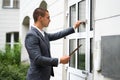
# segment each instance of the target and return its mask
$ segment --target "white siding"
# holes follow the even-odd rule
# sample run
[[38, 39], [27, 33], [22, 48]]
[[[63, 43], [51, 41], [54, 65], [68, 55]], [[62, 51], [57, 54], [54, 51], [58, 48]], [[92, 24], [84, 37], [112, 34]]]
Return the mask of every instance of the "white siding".
[[94, 80], [112, 80], [101, 75], [101, 73], [98, 73], [97, 70], [100, 70], [100, 62], [101, 56], [100, 58], [101, 53], [100, 49], [101, 50], [100, 46], [101, 47], [100, 45], [101, 41], [101, 36], [110, 35], [120, 35], [120, 26], [119, 28], [120, 24], [120, 7], [119, 5], [120, 1], [118, 0], [96, 0], [95, 3], [96, 1], [95, 8], [95, 38], [94, 53], [94, 70], [95, 68], [94, 75]]
[[95, 15], [95, 19], [99, 19], [108, 17], [120, 14], [120, 6], [119, 2], [120, 2], [119, 0], [96, 0], [96, 5], [95, 9], [96, 7]]
[[2, 8], [2, 0], [0, 0], [0, 50], [2, 47], [3, 49], [5, 44], [6, 38], [6, 33], [8, 32], [19, 31], [19, 26], [20, 28], [19, 21], [19, 9], [6, 9]]

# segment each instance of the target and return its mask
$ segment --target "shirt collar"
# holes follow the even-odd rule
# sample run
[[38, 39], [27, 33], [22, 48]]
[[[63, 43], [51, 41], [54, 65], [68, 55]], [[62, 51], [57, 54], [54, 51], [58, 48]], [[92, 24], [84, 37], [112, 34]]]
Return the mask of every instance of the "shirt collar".
[[33, 25], [33, 27], [37, 29], [43, 36], [44, 37], [45, 36], [44, 31], [39, 29], [37, 26]]

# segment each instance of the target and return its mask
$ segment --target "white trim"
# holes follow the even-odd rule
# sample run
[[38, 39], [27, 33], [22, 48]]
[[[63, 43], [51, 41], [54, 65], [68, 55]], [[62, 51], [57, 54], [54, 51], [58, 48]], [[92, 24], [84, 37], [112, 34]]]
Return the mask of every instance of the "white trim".
[[15, 47], [14, 46], [14, 33], [11, 33], [11, 48]]
[[[85, 74], [83, 74], [84, 71], [70, 67], [68, 67], [68, 72], [76, 75], [83, 78], [86, 78], [88, 76]], [[87, 72], [86, 71], [86, 73], [87, 73]]]
[[81, 1], [85, 1], [83, 0], [70, 0], [72, 1], [68, 1], [68, 6], [74, 5], [75, 4]]
[[66, 37], [68, 39], [74, 39], [87, 38], [89, 35], [89, 38], [92, 38], [93, 36], [93, 31], [88, 31], [90, 32], [85, 33], [87, 32], [75, 33], [74, 33]]
[[[75, 39], [76, 41], [76, 47], [77, 45], [77, 39], [85, 39], [85, 47], [86, 45], [85, 50], [85, 71], [78, 69], [77, 68], [77, 53], [75, 57], [76, 57], [75, 60], [76, 58], [75, 63], [75, 68], [73, 68], [69, 66], [68, 67], [68, 73], [67, 71], [68, 75], [67, 77], [68, 79], [69, 80], [69, 74], [71, 73], [77, 76], [82, 77], [86, 80], [87, 77], [91, 77], [90, 78], [89, 80], [93, 79], [92, 78], [91, 76], [92, 76], [92, 73], [90, 73], [90, 38], [93, 38], [93, 31], [90, 31], [90, 0], [85, 0], [86, 1], [86, 5], [85, 9], [86, 7], [85, 11], [86, 9], [85, 17], [87, 21], [86, 25], [85, 32], [77, 32], [66, 37], [68, 42], [68, 43], [69, 44], [69, 40], [71, 39]], [[68, 8], [69, 6], [69, 10], [70, 12], [70, 8], [72, 5], [76, 5], [76, 21], [78, 18], [78, 3], [81, 1], [85, 1], [83, 0], [71, 0], [73, 1], [69, 1]], [[69, 45], [68, 45], [68, 49], [69, 47]], [[69, 52], [69, 49], [67, 51]], [[87, 75], [90, 74], [91, 74], [91, 75]]]
[[14, 1], [15, 0], [10, 0], [10, 6], [11, 8], [15, 6], [13, 6]]

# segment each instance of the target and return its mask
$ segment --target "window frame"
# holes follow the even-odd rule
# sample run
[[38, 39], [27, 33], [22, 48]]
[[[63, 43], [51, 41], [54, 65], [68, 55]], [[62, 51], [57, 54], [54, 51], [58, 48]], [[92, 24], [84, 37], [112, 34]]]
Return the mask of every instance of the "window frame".
[[[75, 33], [70, 35], [65, 38], [69, 39], [66, 41], [68, 41], [67, 45], [68, 44], [67, 46], [69, 47], [69, 41], [72, 39], [76, 39], [76, 41], [80, 39], [85, 39], [86, 40], [85, 43], [85, 47], [86, 45], [85, 53], [88, 55], [86, 56], [85, 57], [86, 60], [84, 60], [88, 62], [85, 62], [85, 66], [86, 64], [85, 69], [85, 70], [91, 73], [92, 72], [91, 68], [92, 70], [91, 66], [92, 68], [91, 63], [93, 63], [89, 61], [90, 59], [90, 54], [91, 56], [90, 51], [91, 53], [90, 49], [89, 48], [91, 47], [90, 44], [91, 44], [90, 39], [93, 38], [93, 29], [90, 29], [92, 25], [91, 21], [92, 22], [91, 20], [93, 19], [90, 17], [90, 15], [92, 13], [89, 12], [88, 12], [89, 10], [88, 11], [88, 6], [86, 3], [86, 10], [87, 8], [85, 15], [86, 15], [86, 19], [85, 19], [87, 23], [86, 23], [85, 27], [86, 25], [85, 31], [81, 32], [79, 32], [78, 28]], [[78, 7], [79, 7], [79, 3], [83, 1], [86, 1], [84, 0], [80, 0], [78, 1], [73, 3], [73, 1], [70, 2], [68, 6], [69, 6], [69, 10], [68, 8], [69, 12], [69, 16], [68, 20], [69, 18], [68, 23], [69, 21], [68, 25], [70, 26], [71, 22], [71, 16], [70, 18], [71, 14], [70, 11], [71, 13], [70, 8], [71, 6], [76, 5], [76, 21], [79, 20], [79, 14], [78, 16], [79, 12]], [[77, 65], [78, 61], [77, 60], [77, 55], [79, 54], [76, 54], [78, 52], [76, 50], [76, 53], [75, 52], [76, 56], [75, 54], [76, 57], [75, 68], [70, 67], [70, 64], [69, 67], [71, 69], [75, 69], [79, 71], [81, 69], [77, 69]], [[77, 41], [76, 43], [76, 48], [77, 46]], [[71, 53], [69, 51], [68, 49], [68, 53]], [[88, 3], [88, 2], [89, 1], [85, 2]], [[91, 13], [89, 15], [88, 13], [89, 13]], [[90, 50], [86, 50], [88, 49], [89, 49]]]
[[[10, 47], [11, 49], [15, 46], [13, 45], [19, 44], [19, 32], [8, 32], [7, 34], [6, 32], [6, 44], [11, 46]], [[7, 35], [10, 35], [10, 42], [7, 42]], [[16, 42], [15, 38], [16, 40], [15, 35], [17, 33], [17, 36], [18, 40]]]
[[4, 1], [5, 0], [2, 0], [2, 8], [5, 9], [19, 9], [20, 5], [20, 0], [15, 0], [16, 1], [18, 1], [18, 5], [14, 6], [14, 1], [14, 0], [9, 0], [10, 2], [8, 6], [5, 6]]

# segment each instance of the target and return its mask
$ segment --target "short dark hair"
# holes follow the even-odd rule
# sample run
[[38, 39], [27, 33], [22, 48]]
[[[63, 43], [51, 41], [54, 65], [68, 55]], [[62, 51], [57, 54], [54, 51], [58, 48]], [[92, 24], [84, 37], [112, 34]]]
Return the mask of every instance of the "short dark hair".
[[46, 12], [48, 12], [48, 10], [46, 9], [40, 8], [36, 8], [33, 13], [33, 18], [35, 23], [40, 15], [41, 16], [44, 17]]

